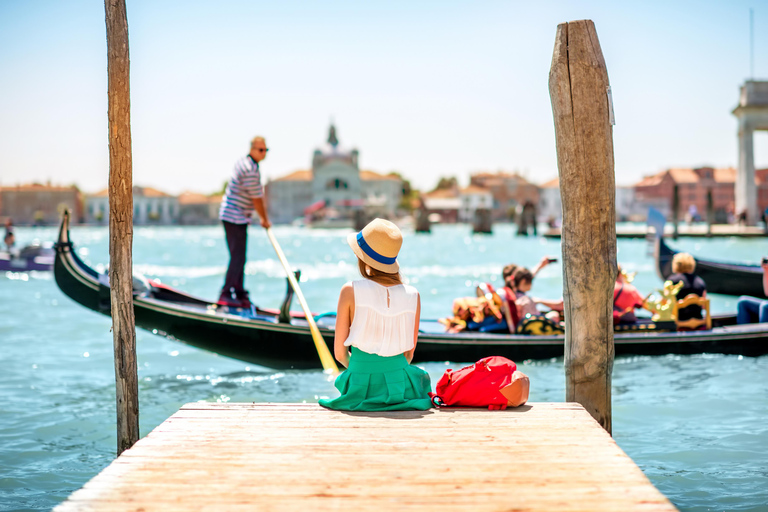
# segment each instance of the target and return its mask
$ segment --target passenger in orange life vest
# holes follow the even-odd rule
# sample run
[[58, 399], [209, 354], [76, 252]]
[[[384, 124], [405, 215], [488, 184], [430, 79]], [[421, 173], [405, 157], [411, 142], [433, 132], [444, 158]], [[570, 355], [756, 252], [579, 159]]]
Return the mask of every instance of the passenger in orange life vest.
[[645, 302], [644, 298], [640, 294], [634, 285], [631, 284], [619, 265], [617, 276], [614, 287], [613, 300], [614, 304], [613, 311], [614, 324], [619, 323], [632, 323], [638, 321], [634, 313], [634, 309], [643, 307]]

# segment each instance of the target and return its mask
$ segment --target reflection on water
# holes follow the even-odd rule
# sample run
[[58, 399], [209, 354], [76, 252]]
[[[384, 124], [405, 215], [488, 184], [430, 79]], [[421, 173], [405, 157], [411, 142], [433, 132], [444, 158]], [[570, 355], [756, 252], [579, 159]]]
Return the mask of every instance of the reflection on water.
[[[49, 510], [111, 462], [115, 451], [114, 367], [109, 319], [78, 306], [60, 293], [48, 273], [0, 275], [0, 397], [0, 510]], [[661, 491], [683, 510], [760, 510], [768, 501], [768, 359], [715, 355], [622, 357], [615, 360], [613, 378], [614, 438]], [[313, 402], [337, 392], [321, 371], [276, 371], [210, 354], [141, 330], [137, 332], [141, 432], [143, 436], [186, 403], [199, 401], [244, 402]], [[533, 267], [545, 254], [560, 257], [559, 241], [515, 238], [511, 226], [497, 226], [493, 236], [471, 236], [466, 226], [437, 226], [429, 236], [407, 233], [400, 261], [405, 275], [421, 292], [424, 317], [447, 316], [454, 296], [472, 295], [476, 281], [499, 282], [501, 267], [510, 261]], [[197, 228], [136, 228], [134, 244], [135, 270], [200, 296], [214, 298], [221, 286], [227, 256], [220, 227]], [[292, 266], [302, 269], [302, 288], [313, 311], [334, 311], [340, 286], [356, 276], [356, 264], [345, 242], [344, 230], [307, 230], [280, 227], [274, 230]], [[250, 230], [247, 285], [258, 305], [273, 308], [281, 302], [286, 286], [282, 269], [262, 230]], [[565, 384], [562, 358], [517, 362], [531, 378], [531, 401], [563, 401]], [[690, 241], [682, 238], [674, 246], [714, 258], [757, 261], [768, 249], [768, 241], [724, 239]], [[619, 261], [630, 271], [638, 271], [634, 284], [644, 293], [661, 286], [642, 240], [619, 240]], [[108, 263], [108, 239], [105, 228], [74, 228], [71, 235], [81, 257], [102, 270]], [[561, 296], [561, 267], [556, 263], [544, 269], [536, 279], [533, 292], [543, 297]], [[35, 238], [51, 240], [56, 229], [20, 229], [16, 233], [21, 245]], [[713, 295], [713, 312], [734, 310], [734, 298]], [[450, 363], [436, 362], [423, 365], [435, 383]]]

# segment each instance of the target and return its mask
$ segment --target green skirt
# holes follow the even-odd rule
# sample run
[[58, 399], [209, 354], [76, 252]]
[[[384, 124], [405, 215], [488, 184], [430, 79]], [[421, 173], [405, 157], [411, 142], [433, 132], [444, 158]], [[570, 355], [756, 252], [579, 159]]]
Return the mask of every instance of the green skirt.
[[339, 375], [335, 382], [335, 386], [341, 393], [340, 397], [333, 399], [319, 399], [320, 405], [334, 410], [357, 411], [429, 410], [432, 406], [429, 395], [431, 384], [428, 373], [418, 367], [408, 364], [404, 354], [388, 357], [370, 354], [352, 347], [348, 369]]

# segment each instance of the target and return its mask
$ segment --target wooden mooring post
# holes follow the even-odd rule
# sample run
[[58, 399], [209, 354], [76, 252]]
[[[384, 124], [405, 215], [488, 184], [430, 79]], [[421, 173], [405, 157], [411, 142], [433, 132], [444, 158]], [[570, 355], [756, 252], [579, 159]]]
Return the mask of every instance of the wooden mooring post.
[[614, 160], [612, 137], [612, 108], [609, 83], [606, 67], [593, 22], [588, 19], [558, 25], [549, 79], [549, 87], [554, 119], [563, 216], [562, 225], [562, 239], [565, 333], [566, 400], [578, 402], [610, 433], [612, 428], [611, 403], [611, 378], [614, 356], [612, 308], [612, 292], [617, 273], [616, 252]]
[[475, 233], [489, 234], [492, 233], [492, 228], [491, 211], [485, 207], [481, 209], [476, 209], [472, 225], [472, 232]]
[[711, 186], [707, 191], [707, 204], [706, 215], [707, 229], [706, 236], [711, 238], [712, 232], [712, 225], [715, 221], [714, 207], [713, 202], [713, 192]]
[[680, 205], [679, 187], [676, 183], [673, 187], [672, 208], [672, 214], [673, 232], [672, 239], [677, 240], [679, 236]]
[[106, 28], [108, 56], [108, 110], [110, 167], [109, 180], [109, 208], [110, 262], [109, 269], [110, 297], [115, 364], [117, 419], [117, 451], [118, 455], [136, 443], [139, 438], [139, 414], [135, 322], [132, 295], [132, 240], [133, 218], [131, 133], [130, 125], [129, 60], [128, 28], [125, 0], [105, 0]]

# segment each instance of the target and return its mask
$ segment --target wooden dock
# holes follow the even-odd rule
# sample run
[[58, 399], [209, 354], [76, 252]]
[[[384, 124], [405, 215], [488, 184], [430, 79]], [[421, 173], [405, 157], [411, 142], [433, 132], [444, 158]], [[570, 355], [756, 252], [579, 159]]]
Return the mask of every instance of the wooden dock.
[[[711, 231], [707, 231], [707, 226], [703, 224], [695, 224], [693, 225], [681, 224], [678, 227], [678, 237], [685, 237], [706, 238], [715, 237], [761, 238], [767, 237], [765, 230], [761, 227], [755, 226], [743, 226], [728, 224], [713, 224]], [[617, 225], [616, 232], [616, 238], [645, 238], [647, 234], [656, 232], [651, 228], [650, 230], [645, 227], [629, 227]], [[561, 228], [550, 228], [542, 235], [547, 238], [561, 238]], [[669, 224], [665, 226], [664, 233], [665, 238], [671, 238], [674, 232], [673, 227]]]
[[186, 405], [53, 510], [58, 511], [227, 511], [282, 510], [309, 511], [336, 510], [394, 511], [399, 510], [471, 511], [502, 510], [667, 511], [676, 509], [578, 403], [532, 403], [513, 410], [445, 409], [424, 412], [344, 413], [327, 410], [315, 404], [227, 404], [195, 403]]

